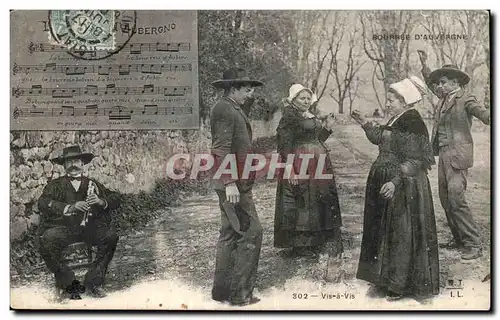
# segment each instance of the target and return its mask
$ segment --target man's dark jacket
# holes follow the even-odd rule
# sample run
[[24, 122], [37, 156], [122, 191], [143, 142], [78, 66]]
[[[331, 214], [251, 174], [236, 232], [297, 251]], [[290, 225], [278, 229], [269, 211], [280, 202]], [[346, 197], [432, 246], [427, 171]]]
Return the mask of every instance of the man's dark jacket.
[[215, 190], [224, 190], [227, 184], [235, 182], [241, 192], [250, 189], [253, 184], [253, 180], [255, 176], [255, 172], [251, 172], [248, 179], [241, 179], [242, 174], [246, 159], [248, 154], [252, 153], [252, 131], [250, 121], [242, 108], [234, 101], [224, 96], [213, 108], [211, 116], [212, 152], [215, 162], [213, 173], [215, 173], [219, 166], [227, 155], [234, 155], [236, 161], [238, 176], [224, 175], [219, 179], [213, 179], [213, 186]]
[[[446, 131], [447, 145], [452, 153], [452, 166], [457, 169], [465, 170], [473, 166], [473, 149], [474, 145], [471, 130], [473, 116], [477, 118], [486, 124], [490, 124], [490, 110], [479, 104], [477, 99], [474, 95], [466, 93], [464, 89], [460, 89], [451, 99], [440, 99], [436, 112], [431, 138], [431, 142], [435, 156], [439, 156], [439, 143], [437, 135], [439, 124], [443, 125]], [[428, 67], [422, 69], [422, 73], [429, 87], [433, 88], [429, 78], [430, 70]]]
[[66, 216], [62, 213], [67, 205], [71, 205], [79, 201], [85, 201], [90, 180], [96, 184], [98, 191], [96, 194], [108, 204], [104, 209], [97, 205], [92, 205], [92, 215], [89, 219], [89, 226], [96, 224], [109, 224], [111, 221], [110, 211], [117, 209], [120, 205], [120, 199], [119, 195], [107, 189], [100, 183], [95, 180], [83, 177], [78, 191], [75, 190], [68, 176], [63, 176], [49, 182], [44, 189], [42, 194], [38, 201], [38, 205], [41, 212], [40, 232], [52, 227], [61, 226], [72, 228], [78, 227], [82, 221], [85, 213], [80, 213], [70, 216]]

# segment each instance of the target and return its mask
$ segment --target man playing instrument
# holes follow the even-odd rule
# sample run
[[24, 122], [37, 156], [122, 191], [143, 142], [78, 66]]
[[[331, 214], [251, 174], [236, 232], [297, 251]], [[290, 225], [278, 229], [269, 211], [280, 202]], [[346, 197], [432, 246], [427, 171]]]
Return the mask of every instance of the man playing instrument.
[[38, 203], [40, 211], [42, 212], [39, 233], [39, 247], [40, 253], [48, 268], [55, 276], [57, 290], [63, 290], [62, 295], [72, 299], [80, 299], [79, 295], [73, 293], [70, 298], [68, 288], [75, 284], [75, 276], [74, 272], [63, 259], [65, 249], [72, 243], [81, 242], [98, 247], [95, 259], [89, 268], [84, 281], [85, 291], [95, 297], [102, 297], [106, 295], [102, 287], [108, 265], [112, 259], [118, 240], [118, 236], [111, 223], [111, 210], [117, 209], [120, 205], [119, 195], [105, 188], [101, 183], [82, 175], [83, 166], [89, 163], [94, 156], [90, 153], [82, 153], [79, 146], [71, 146], [63, 149], [63, 155], [57, 158], [51, 159], [52, 162], [64, 166], [66, 175], [50, 181], [44, 189]]

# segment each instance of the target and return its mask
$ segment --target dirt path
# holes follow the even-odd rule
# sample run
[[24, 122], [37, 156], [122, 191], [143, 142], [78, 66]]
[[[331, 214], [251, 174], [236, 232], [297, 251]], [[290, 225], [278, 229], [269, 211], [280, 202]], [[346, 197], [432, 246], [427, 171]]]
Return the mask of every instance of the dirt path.
[[[11, 290], [11, 300], [21, 306], [64, 308], [89, 308], [216, 309], [229, 307], [210, 300], [210, 291], [212, 283], [220, 215], [216, 195], [211, 193], [205, 196], [194, 196], [182, 201], [183, 205], [165, 210], [160, 218], [152, 222], [142, 230], [121, 238], [114, 259], [110, 265], [107, 288], [110, 294], [106, 299], [87, 299], [59, 304], [54, 302], [50, 275], [44, 273], [28, 278], [29, 283]], [[368, 285], [354, 278], [360, 246], [365, 182], [371, 163], [376, 156], [377, 148], [365, 142], [364, 136], [355, 131], [339, 132], [338, 138], [328, 140], [334, 162], [343, 218], [343, 233], [345, 253], [342, 261], [327, 262], [301, 259], [284, 259], [278, 255], [278, 250], [272, 247], [275, 192], [275, 182], [265, 182], [257, 184], [254, 190], [255, 202], [264, 231], [262, 248], [259, 266], [259, 276], [256, 292], [264, 301], [250, 308], [265, 308], [342, 309], [399, 307], [404, 308], [429, 308], [409, 299], [390, 304], [382, 300], [364, 298]], [[467, 297], [460, 300], [450, 297], [450, 290], [444, 288], [439, 298], [434, 301], [431, 307], [442, 308], [456, 306], [467, 308], [480, 305], [487, 309], [489, 298], [489, 282], [480, 282], [489, 271], [489, 247], [484, 257], [474, 264], [460, 264], [458, 252], [443, 250], [440, 254], [442, 277], [463, 280], [464, 288], [461, 292]], [[481, 153], [482, 160], [473, 171], [475, 175], [471, 180], [470, 203], [480, 217], [479, 221], [484, 229], [484, 240], [489, 244], [489, 179], [485, 180], [485, 168], [489, 169], [489, 164]], [[438, 201], [436, 170], [430, 176], [433, 189], [440, 241], [445, 241], [449, 235], [444, 216]], [[328, 268], [327, 280], [339, 275], [339, 270], [343, 271], [340, 283], [326, 282], [321, 274]], [[321, 293], [329, 293], [333, 299], [323, 299]], [[302, 299], [293, 299], [293, 293], [302, 294]]]

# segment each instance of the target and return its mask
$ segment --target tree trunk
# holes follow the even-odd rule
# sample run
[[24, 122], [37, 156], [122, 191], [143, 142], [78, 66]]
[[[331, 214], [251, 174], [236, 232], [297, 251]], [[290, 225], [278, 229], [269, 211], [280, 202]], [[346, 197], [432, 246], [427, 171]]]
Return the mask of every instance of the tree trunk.
[[490, 82], [491, 78], [490, 59], [490, 55], [489, 42], [488, 42], [485, 47], [485, 59], [486, 65], [488, 69], [488, 76], [486, 80], [486, 82], [484, 94], [484, 107], [489, 108], [490, 106]]
[[343, 114], [344, 112], [344, 103], [343, 101], [339, 101], [339, 114]]

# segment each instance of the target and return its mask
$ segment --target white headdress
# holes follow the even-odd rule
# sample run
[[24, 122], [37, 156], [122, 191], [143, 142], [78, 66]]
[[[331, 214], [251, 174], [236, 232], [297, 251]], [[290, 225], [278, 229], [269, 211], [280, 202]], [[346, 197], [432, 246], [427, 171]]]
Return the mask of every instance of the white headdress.
[[289, 95], [287, 99], [286, 99], [288, 103], [292, 103], [293, 99], [295, 99], [299, 94], [301, 92], [305, 90], [309, 92], [312, 95], [311, 104], [316, 102], [318, 99], [317, 100], [317, 95], [314, 93], [313, 93], [311, 89], [307, 88], [300, 84], [294, 84], [290, 87], [289, 91]]
[[395, 91], [404, 98], [405, 102], [409, 105], [413, 104], [422, 100], [422, 97], [425, 93], [426, 84], [419, 78], [415, 76], [410, 77], [405, 79], [399, 82], [391, 84], [389, 87]]

